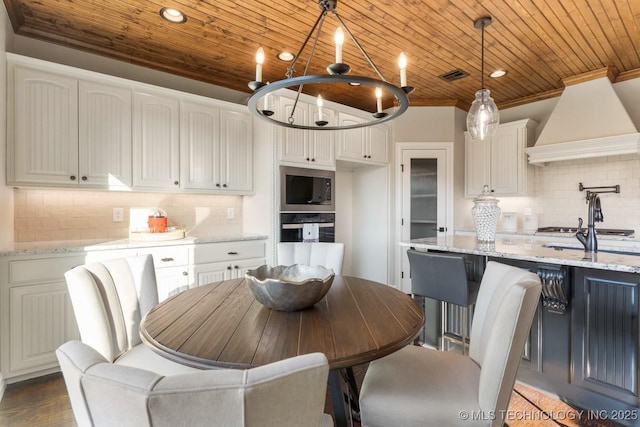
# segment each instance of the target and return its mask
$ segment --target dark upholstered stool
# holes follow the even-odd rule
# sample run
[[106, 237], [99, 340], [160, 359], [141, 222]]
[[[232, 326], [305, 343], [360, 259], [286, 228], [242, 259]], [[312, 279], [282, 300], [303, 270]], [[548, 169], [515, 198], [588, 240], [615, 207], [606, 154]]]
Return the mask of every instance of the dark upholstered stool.
[[454, 304], [462, 307], [461, 338], [462, 351], [464, 355], [468, 334], [467, 327], [468, 307], [475, 304], [480, 284], [479, 282], [468, 280], [464, 258], [460, 255], [455, 255], [418, 251], [409, 248], [407, 252], [410, 264], [412, 295], [431, 298], [442, 302], [441, 325], [441, 350], [444, 350], [446, 311], [446, 303]]

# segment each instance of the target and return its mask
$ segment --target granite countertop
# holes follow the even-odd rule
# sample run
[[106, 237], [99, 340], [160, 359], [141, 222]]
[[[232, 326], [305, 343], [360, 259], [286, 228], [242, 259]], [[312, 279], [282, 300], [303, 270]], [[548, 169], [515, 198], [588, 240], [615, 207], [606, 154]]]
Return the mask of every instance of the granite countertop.
[[64, 253], [97, 251], [146, 247], [171, 246], [240, 241], [261, 240], [265, 240], [269, 237], [262, 235], [245, 234], [239, 235], [231, 235], [219, 234], [221, 235], [199, 236], [188, 236], [182, 239], [159, 241], [138, 241], [127, 239], [110, 240], [106, 239], [76, 240], [34, 242], [14, 243], [11, 247], [0, 249], [0, 256], [4, 256], [28, 254]]
[[[531, 237], [521, 236], [498, 236], [493, 244], [482, 243], [477, 241], [475, 235], [458, 235], [452, 236], [416, 239], [402, 242], [399, 245], [418, 248], [488, 256], [496, 258], [505, 258], [546, 263], [636, 273], [640, 273], [640, 241], [628, 240], [624, 242], [613, 240], [598, 240], [599, 253], [589, 254], [584, 252], [581, 245], [575, 238], [571, 239], [550, 236], [546, 239], [542, 236]], [[604, 250], [616, 250], [631, 253], [629, 254], [609, 253]], [[545, 246], [550, 244], [565, 246], [564, 250]]]

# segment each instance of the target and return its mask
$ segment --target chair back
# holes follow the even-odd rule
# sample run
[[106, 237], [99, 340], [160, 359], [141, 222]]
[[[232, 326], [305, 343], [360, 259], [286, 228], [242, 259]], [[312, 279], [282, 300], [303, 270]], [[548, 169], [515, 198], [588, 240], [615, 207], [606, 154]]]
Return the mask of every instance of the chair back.
[[479, 284], [468, 280], [466, 272], [466, 267], [464, 259], [461, 255], [445, 254], [408, 249], [407, 254], [410, 266], [412, 294], [419, 296], [431, 298], [465, 307], [475, 302]]
[[140, 322], [144, 315], [159, 302], [153, 260], [151, 254], [132, 257], [115, 259], [78, 266], [66, 272], [65, 277], [74, 312], [82, 341], [96, 350], [111, 362], [141, 342], [139, 331]]
[[541, 294], [541, 283], [537, 274], [518, 268], [490, 261], [487, 265], [483, 276], [476, 304], [470, 337], [469, 355], [481, 367], [478, 399], [481, 409], [487, 413], [495, 413], [507, 409], [525, 344]]
[[78, 341], [69, 341], [58, 348], [56, 352], [69, 394], [76, 422], [81, 427], [89, 426], [158, 427], [183, 425], [188, 426], [229, 426], [264, 427], [293, 425], [315, 427], [332, 424], [330, 416], [323, 414], [328, 375], [328, 359], [321, 353], [311, 353], [247, 370], [222, 369], [175, 375], [165, 377], [149, 371], [132, 367], [112, 364], [90, 347]]
[[336, 275], [341, 275], [344, 255], [344, 243], [315, 242], [311, 243], [295, 242], [279, 242], [277, 250], [277, 259], [278, 265], [288, 265], [300, 264], [314, 266], [319, 265], [333, 270]]

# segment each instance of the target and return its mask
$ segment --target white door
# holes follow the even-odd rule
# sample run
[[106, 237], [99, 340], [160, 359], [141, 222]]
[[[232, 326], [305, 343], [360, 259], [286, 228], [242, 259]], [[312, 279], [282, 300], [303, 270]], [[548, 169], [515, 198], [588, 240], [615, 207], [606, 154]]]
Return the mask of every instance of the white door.
[[[399, 235], [401, 241], [422, 238], [443, 236], [454, 231], [451, 217], [448, 213], [449, 203], [452, 196], [448, 190], [448, 157], [446, 149], [403, 149], [398, 159], [399, 163], [398, 170], [401, 175], [400, 186], [401, 203], [400, 224], [401, 231]], [[399, 276], [400, 290], [409, 294], [411, 290], [408, 259], [406, 255], [407, 248], [398, 246], [400, 271]]]

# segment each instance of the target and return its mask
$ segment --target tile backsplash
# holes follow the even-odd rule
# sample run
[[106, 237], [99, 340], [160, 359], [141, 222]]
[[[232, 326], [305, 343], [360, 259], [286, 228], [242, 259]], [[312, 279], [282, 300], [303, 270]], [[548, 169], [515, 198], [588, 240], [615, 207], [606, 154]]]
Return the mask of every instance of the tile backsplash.
[[[132, 211], [159, 207], [167, 211], [168, 225], [183, 228], [191, 235], [211, 235], [238, 234], [242, 233], [242, 196], [231, 196], [149, 193], [20, 188], [15, 190], [15, 242], [24, 242], [97, 239], [119, 239], [128, 237]], [[117, 207], [124, 209], [124, 217], [122, 222], [113, 222], [113, 209]], [[233, 209], [233, 219], [227, 219], [230, 207]]]
[[583, 218], [585, 227], [588, 220], [588, 211], [586, 201], [586, 191], [579, 191], [579, 182], [586, 187], [603, 187], [620, 185], [620, 194], [600, 194], [602, 210], [604, 217], [604, 222], [596, 224], [596, 228], [634, 229], [637, 237], [640, 233], [640, 155], [625, 155], [601, 158], [585, 159], [548, 163], [546, 167], [535, 167], [535, 176], [532, 197], [522, 197], [518, 198], [500, 197], [499, 205], [503, 212], [515, 212], [518, 216], [518, 229], [523, 230], [523, 219], [525, 210], [530, 209], [537, 217], [539, 226], [570, 226], [577, 227], [579, 217]]

